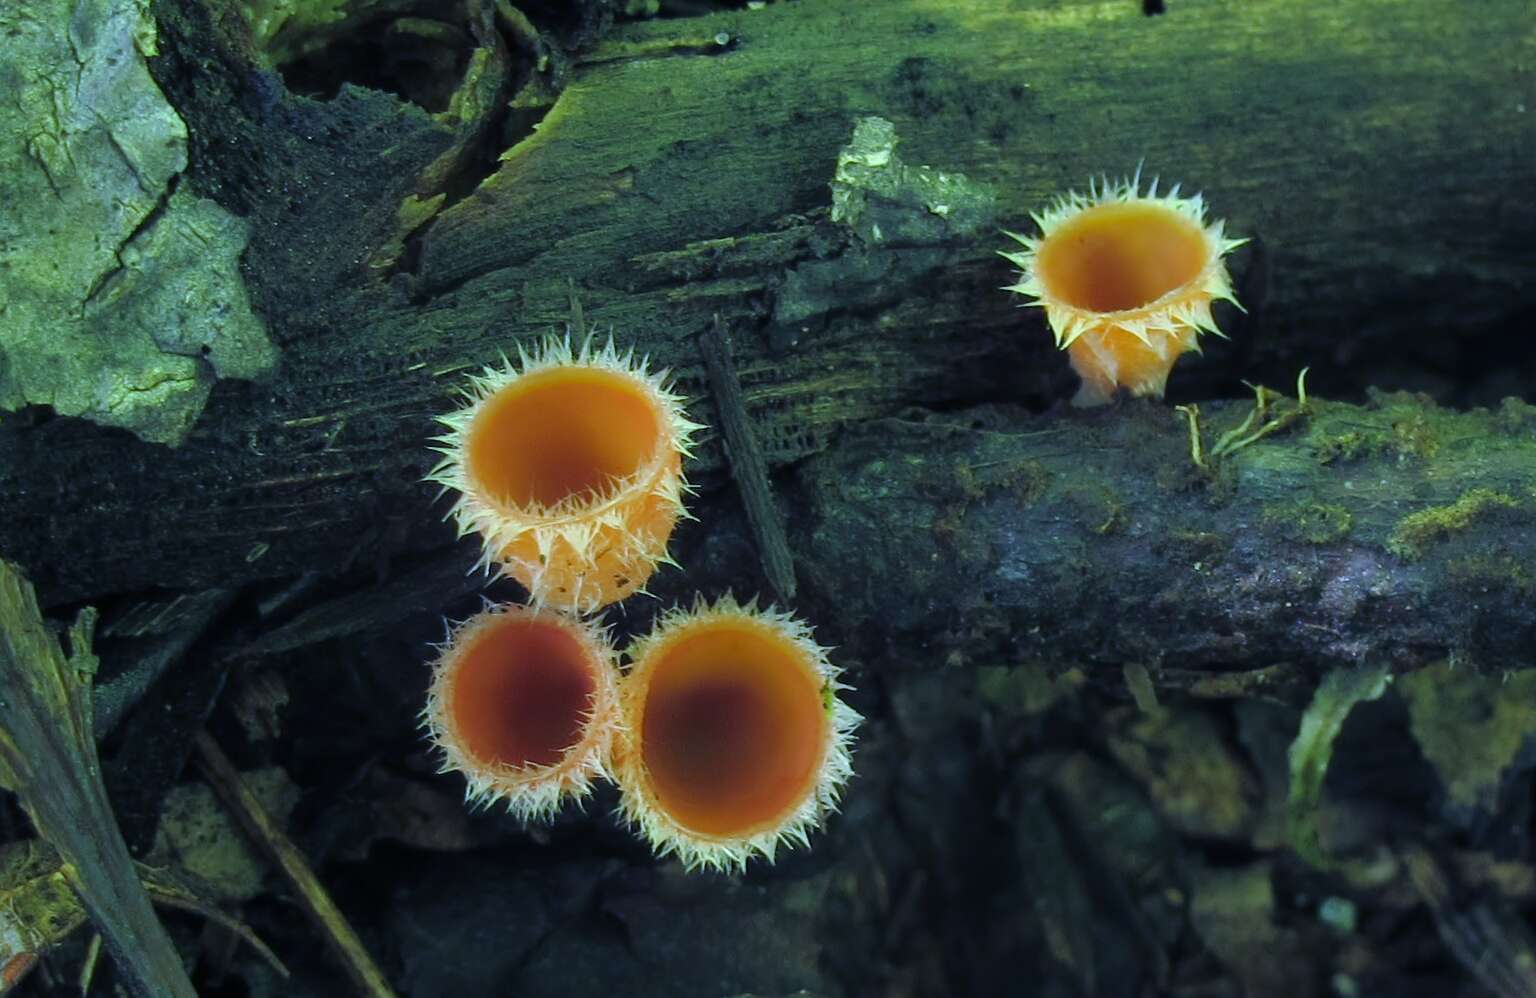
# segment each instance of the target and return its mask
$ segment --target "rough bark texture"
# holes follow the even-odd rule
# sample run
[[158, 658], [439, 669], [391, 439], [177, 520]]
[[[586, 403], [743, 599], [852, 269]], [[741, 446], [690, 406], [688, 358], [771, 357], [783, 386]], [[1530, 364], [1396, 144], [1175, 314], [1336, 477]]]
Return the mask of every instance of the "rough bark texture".
[[[150, 843], [195, 735], [207, 725], [242, 766], [278, 765], [305, 794], [288, 828], [397, 987], [412, 995], [1000, 995], [1191, 995], [1454, 994], [1472, 974], [1503, 994], [1527, 994], [1529, 904], [1536, 680], [1496, 676], [1536, 646], [1536, 415], [1504, 393], [1536, 398], [1536, 349], [1507, 334], [1536, 310], [1532, 40], [1528, 1], [1340, 0], [1334, 3], [1169, 3], [1157, 18], [1133, 0], [813, 0], [612, 26], [614, 3], [525, 0], [538, 40], [506, 13], [462, 27], [483, 56], [453, 118], [354, 87], [323, 45], [281, 76], [255, 67], [231, 3], [159, 0], [158, 80], [189, 123], [191, 169], [179, 182], [250, 222], [245, 275], [283, 353], [280, 373], [262, 385], [221, 383], [190, 442], [174, 450], [38, 411], [0, 421], [0, 552], [26, 563], [47, 603], [102, 602], [100, 724], [124, 718], [104, 753], [107, 788], [130, 844]], [[804, 848], [730, 878], [684, 874], [617, 825], [612, 789], [536, 828], [462, 805], [463, 779], [441, 773], [417, 726], [441, 621], [517, 593], [466, 574], [473, 542], [454, 545], [426, 486], [427, 437], [467, 371], [565, 323], [574, 293], [590, 323], [676, 369], [702, 420], [715, 412], [696, 341], [719, 313], [772, 489], [750, 515], [784, 514], [800, 612], [848, 670], [847, 702], [865, 716], [844, 809]], [[1072, 412], [1073, 377], [1034, 313], [1014, 308], [994, 226], [1021, 229], [1044, 199], [1145, 159], [1146, 170], [1203, 190], [1231, 233], [1254, 238], [1232, 261], [1247, 313], [1220, 315], [1230, 337], [1179, 363], [1169, 398]], [[705, 593], [763, 591], [761, 559], [717, 440], [689, 471], [703, 486], [654, 590], [607, 615], [620, 645], [662, 607]], [[1439, 659], [1351, 711], [1317, 800], [1327, 871], [1291, 851], [1290, 748], [1321, 669], [1352, 662], [1396, 670]], [[905, 161], [966, 175], [972, 213], [963, 226], [902, 198], [871, 197], [863, 227], [833, 220], [830, 181], [858, 117], [891, 120]], [[296, 973], [286, 984], [235, 958], [250, 994], [339, 995], [347, 985], [286, 901], [266, 895], [242, 911]], [[1306, 364], [1312, 404], [1267, 393], [1261, 414], [1243, 378], [1289, 392]], [[198, 961], [210, 989], [239, 990], [217, 959]], [[1198, 451], [1176, 402], [1198, 401]]]
[[[797, 480], [806, 509], [796, 541], [804, 578], [834, 620], [838, 607], [850, 607], [860, 650], [870, 658], [938, 667], [948, 659], [997, 664], [1045, 662], [1061, 666], [1141, 662], [1157, 670], [1255, 670], [1288, 662], [1316, 670], [1366, 661], [1408, 667], [1445, 658], [1492, 671], [1530, 667], [1536, 633], [1536, 409], [1512, 399], [1496, 412], [1450, 413], [1408, 395], [1391, 395], [1364, 406], [1311, 402], [1302, 416], [1289, 400], [1270, 408], [1276, 433], [1196, 466], [1181, 414], [1148, 402], [1043, 421], [977, 410], [961, 417], [878, 421], [844, 436], [836, 447], [806, 463]], [[1205, 407], [1202, 422], [1206, 452], [1254, 408], [1248, 402]]]
[[[1532, 179], [1531, 78], [1519, 68], [1528, 11], [1516, 0], [1485, 5], [1471, 18], [1441, 3], [1195, 5], [1149, 19], [1132, 4], [804, 3], [627, 25], [565, 61], [537, 132], [515, 115], [500, 123], [517, 137], [479, 187], [427, 169], [455, 140], [452, 128], [385, 94], [348, 89], [327, 103], [291, 97], [273, 74], [253, 70], [197, 5], [162, 4], [161, 81], [193, 129], [192, 185], [252, 220], [249, 282], [283, 349], [282, 373], [265, 385], [220, 385], [192, 440], [175, 451], [67, 420], [7, 419], [0, 429], [0, 550], [26, 565], [49, 603], [157, 586], [220, 586], [385, 559], [447, 541], [421, 477], [431, 416], [447, 407], [463, 371], [564, 322], [573, 285], [592, 321], [677, 369], [686, 389], [705, 394], [693, 338], [717, 310], [732, 324], [747, 403], [774, 468], [824, 449], [839, 428], [902, 411], [1004, 399], [1038, 403], [1069, 394], [1071, 377], [1036, 322], [995, 289], [1009, 277], [986, 234], [957, 245], [863, 247], [825, 216], [828, 180], [855, 115], [876, 112], [895, 121], [906, 160], [961, 172], [997, 190], [999, 222], [1020, 228], [1029, 209], [1097, 172], [1145, 168], [1207, 192], [1214, 211], [1255, 242], [1235, 263], [1248, 317], [1226, 316], [1234, 337], [1177, 370], [1173, 393], [1185, 397], [1233, 394], [1242, 374], [1282, 384], [1309, 362], [1317, 393], [1359, 393], [1367, 379], [1414, 381], [1459, 400], [1496, 392], [1490, 330], [1532, 307]], [[400, 199], [433, 183], [450, 196], [437, 218], [414, 231], [392, 268], [367, 264], [394, 236]], [[710, 450], [697, 471], [707, 476], [720, 457]]]

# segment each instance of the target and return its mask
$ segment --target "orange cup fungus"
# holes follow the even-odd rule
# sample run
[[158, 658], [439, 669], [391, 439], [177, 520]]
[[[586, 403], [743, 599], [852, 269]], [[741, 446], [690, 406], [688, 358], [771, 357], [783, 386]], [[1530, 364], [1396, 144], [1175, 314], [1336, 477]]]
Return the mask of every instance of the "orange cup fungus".
[[437, 440], [442, 459], [428, 478], [459, 494], [451, 512], [461, 536], [474, 532], [483, 538], [482, 567], [494, 566], [526, 586], [534, 603], [578, 613], [592, 613], [641, 589], [666, 555], [667, 542], [678, 518], [684, 515], [682, 463], [700, 426], [685, 418], [680, 397], [668, 388], [666, 372], [652, 373], [630, 352], [620, 355], [611, 342], [599, 350], [586, 343], [578, 353], [567, 339], [550, 338], [531, 356], [519, 349], [519, 363], [486, 368], [466, 389], [466, 406], [440, 419], [450, 429]]
[[605, 776], [620, 715], [616, 654], [601, 630], [566, 614], [516, 605], [487, 606], [485, 610], [453, 629], [437, 660], [423, 718], [431, 740], [445, 755], [442, 771], [462, 771], [468, 782], [466, 798], [474, 803], [504, 802], [515, 816], [527, 820], [551, 816], [566, 797], [585, 798], [594, 779]]
[[1133, 395], [1162, 397], [1170, 369], [1179, 356], [1198, 347], [1199, 332], [1220, 333], [1210, 311], [1214, 298], [1237, 304], [1223, 257], [1246, 240], [1226, 239], [1222, 220], [1207, 225], [1202, 196], [1179, 197], [1178, 185], [1159, 197], [1156, 181], [1142, 194], [1139, 172], [1129, 180], [1091, 184], [1087, 196], [1071, 191], [1033, 217], [1040, 231], [1038, 238], [1006, 233], [1025, 247], [1022, 252], [1001, 254], [1022, 269], [1016, 284], [1006, 287], [1044, 308], [1058, 347], [1068, 350], [1072, 367], [1083, 380], [1074, 404], [1097, 405], [1109, 401], [1118, 387], [1126, 387]]
[[792, 840], [808, 846], [808, 834], [835, 805], [842, 786], [851, 774], [850, 743], [859, 716], [836, 696], [838, 672], [803, 622], [782, 611], [740, 605], [728, 595], [711, 606], [699, 600], [691, 611], [674, 610], [629, 650], [632, 664], [620, 688], [623, 723], [615, 753], [615, 770], [621, 790], [621, 811], [661, 855], [676, 853], [687, 868], [742, 869], [755, 853], [771, 860], [780, 841]]

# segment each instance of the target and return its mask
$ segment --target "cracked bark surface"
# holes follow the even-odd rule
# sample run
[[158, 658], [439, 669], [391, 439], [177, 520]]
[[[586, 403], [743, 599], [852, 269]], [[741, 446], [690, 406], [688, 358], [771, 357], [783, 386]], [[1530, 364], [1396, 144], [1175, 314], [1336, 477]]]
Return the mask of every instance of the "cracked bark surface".
[[[1352, 0], [1323, 9], [1263, 5], [1181, 9], [1160, 18], [1084, 2], [1025, 9], [998, 1], [955, 6], [903, 0], [874, 7], [816, 2], [626, 24], [561, 55], [540, 126], [504, 151], [489, 176], [417, 229], [394, 271], [370, 269], [374, 251], [398, 235], [397, 209], [456, 139], [452, 128], [388, 94], [345, 88], [330, 102], [292, 97], [274, 74], [257, 72], [195, 4], [161, 3], [163, 55], [152, 68], [192, 130], [192, 186], [249, 221], [248, 286], [284, 351], [279, 375], [263, 385], [221, 384], [187, 444], [169, 450], [66, 419], [7, 418], [0, 425], [0, 551], [25, 565], [49, 604], [146, 589], [220, 587], [414, 558], [450, 543], [423, 476], [432, 416], [447, 408], [464, 372], [565, 322], [573, 289], [591, 322], [676, 370], [684, 389], [710, 409], [695, 339], [717, 311], [731, 326], [747, 409], [788, 498], [798, 558], [827, 604], [861, 594], [846, 619], [888, 622], [915, 582], [821, 554], [832, 468], [858, 474], [905, 458], [878, 451], [892, 416], [1016, 402], [1040, 411], [1072, 391], [1072, 377], [1036, 318], [996, 290], [1010, 275], [987, 236], [956, 243], [865, 246], [827, 216], [832, 165], [857, 113], [894, 120], [905, 160], [963, 174], [996, 190], [998, 224], [1018, 228], [1040, 202], [1098, 172], [1136, 166], [1203, 190], [1232, 233], [1254, 238], [1233, 264], [1248, 314], [1223, 316], [1233, 336], [1175, 369], [1175, 400], [1240, 396], [1242, 377], [1284, 386], [1308, 363], [1315, 395], [1362, 398], [1369, 383], [1416, 383], [1451, 401], [1496, 400], [1503, 373], [1485, 360], [1507, 326], [1536, 306], [1530, 273], [1536, 206], [1526, 199], [1536, 147], [1522, 104], [1536, 105], [1531, 77], [1519, 71], [1524, 4], [1493, 2], [1474, 20], [1438, 4]], [[1209, 667], [1250, 667], [1291, 654], [1347, 657], [1379, 622], [1367, 612], [1335, 636], [1281, 646], [1234, 637], [1237, 622], [1183, 629], [1233, 573], [1162, 596], [1193, 601], [1093, 655], [1153, 657], [1159, 635]], [[1235, 502], [1210, 518], [1230, 572], [1264, 561], [1327, 623], [1328, 578], [1349, 575], [1349, 544], [1278, 544], [1244, 514], [1241, 476]], [[926, 460], [884, 486], [906, 516], [943, 524], [953, 514], [953, 466], [999, 445], [960, 419], [958, 437], [921, 441]], [[1011, 415], [1009, 432], [1052, 434], [1116, 496], [1146, 495], [1146, 461], [1095, 465], [1099, 437], [1125, 410], [1085, 417]], [[1154, 550], [1110, 533], [1092, 557], [1096, 595], [1140, 598], [1116, 558], [1154, 570]], [[1181, 466], [1187, 431], [1170, 409], [1135, 408], [1135, 445]], [[1397, 512], [1451, 503], [1481, 482], [1481, 469], [1460, 467], [1446, 479], [1425, 459], [1426, 495], [1386, 495]], [[939, 617], [962, 620], [995, 586], [979, 572], [926, 595]], [[708, 488], [697, 510], [707, 521], [732, 522], [718, 445], [709, 445], [694, 472]], [[1394, 567], [1427, 607], [1459, 585], [1429, 559]], [[1267, 440], [1239, 460], [1308, 461], [1304, 436]], [[1332, 463], [1286, 486], [1320, 502], [1348, 473]], [[706, 588], [742, 573], [701, 563], [678, 588]], [[1024, 625], [1050, 608], [1024, 600], [995, 620]], [[1284, 609], [1285, 584], [1254, 601], [1253, 612]], [[813, 265], [826, 272], [818, 295], [794, 278]], [[1486, 631], [1498, 634], [1505, 606], [1480, 608]], [[1524, 539], [1522, 513], [1505, 510], [1496, 521]], [[1143, 537], [1197, 528], [1147, 520]], [[1026, 545], [983, 562], [1009, 565], [1032, 555]], [[1529, 347], [1509, 345], [1509, 365], [1530, 364]], [[1358, 524], [1380, 498], [1345, 507]], [[1068, 655], [1070, 627], [1043, 654]], [[1175, 515], [1161, 497], [1137, 515]], [[1389, 650], [1412, 658], [1411, 628]], [[1369, 406], [1347, 417], [1371, 425]]]

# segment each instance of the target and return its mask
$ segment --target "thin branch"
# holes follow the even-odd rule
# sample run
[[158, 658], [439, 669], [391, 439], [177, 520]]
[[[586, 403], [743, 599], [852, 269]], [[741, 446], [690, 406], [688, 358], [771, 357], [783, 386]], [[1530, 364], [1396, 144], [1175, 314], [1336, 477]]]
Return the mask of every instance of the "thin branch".
[[393, 998], [394, 993], [385, 976], [321, 883], [298, 848], [276, 824], [244, 782], [237, 770], [210, 735], [204, 730], [197, 735], [196, 744], [199, 768], [222, 801], [233, 812], [255, 844], [267, 855], [296, 893], [306, 913], [352, 981], [358, 994], [378, 998]]

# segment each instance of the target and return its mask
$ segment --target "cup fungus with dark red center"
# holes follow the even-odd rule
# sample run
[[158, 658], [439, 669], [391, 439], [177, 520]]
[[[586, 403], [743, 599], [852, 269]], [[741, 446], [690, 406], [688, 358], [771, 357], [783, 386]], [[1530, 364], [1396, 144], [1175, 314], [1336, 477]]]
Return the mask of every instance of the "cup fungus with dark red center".
[[564, 799], [586, 797], [593, 779], [606, 776], [619, 715], [617, 656], [602, 631], [592, 625], [554, 611], [509, 605], [490, 607], [453, 629], [436, 663], [424, 718], [430, 738], [445, 753], [443, 771], [462, 771], [468, 783], [466, 797], [474, 803], [504, 802], [513, 814], [526, 820], [552, 815]]
[[450, 430], [436, 441], [443, 458], [428, 478], [459, 494], [451, 513], [461, 534], [478, 533], [482, 539], [482, 562], [523, 583], [535, 603], [579, 613], [592, 613], [641, 589], [667, 555], [667, 544], [677, 519], [684, 514], [682, 496], [687, 487], [681, 468], [699, 426], [684, 416], [681, 398], [667, 386], [666, 372], [652, 373], [630, 353], [620, 355], [612, 345], [573, 351], [569, 340], [550, 339], [533, 355], [520, 353], [520, 363], [491, 367], [472, 379], [464, 407], [440, 419]]
[[691, 611], [673, 611], [629, 650], [632, 664], [620, 688], [624, 723], [614, 758], [623, 812], [661, 855], [676, 853], [688, 868], [741, 869], [755, 853], [771, 861], [781, 840], [808, 844], [808, 835], [832, 809], [851, 771], [850, 746], [858, 715], [838, 699], [838, 672], [802, 622], [784, 612], [739, 604], [728, 596], [711, 606], [699, 601]]
[[1033, 217], [1041, 233], [1036, 237], [1006, 233], [1024, 246], [1023, 252], [1001, 254], [1021, 268], [1018, 281], [1006, 289], [1031, 298], [1029, 304], [1043, 307], [1059, 348], [1066, 349], [1082, 384], [1074, 402], [1081, 406], [1108, 402], [1120, 386], [1136, 396], [1162, 397], [1170, 370], [1180, 354], [1197, 349], [1201, 331], [1220, 334], [1210, 308], [1216, 298], [1237, 304], [1223, 257], [1245, 241], [1226, 238], [1221, 220], [1207, 226], [1202, 196], [1180, 197], [1177, 186], [1159, 197], [1155, 179], [1146, 193], [1141, 192], [1139, 173], [1129, 180], [1091, 184], [1088, 195], [1069, 193]]

